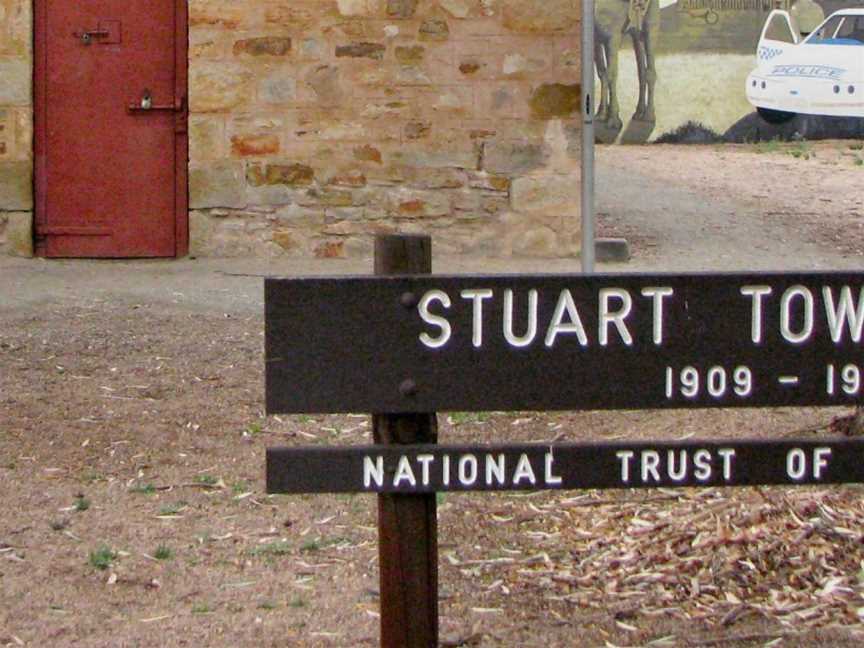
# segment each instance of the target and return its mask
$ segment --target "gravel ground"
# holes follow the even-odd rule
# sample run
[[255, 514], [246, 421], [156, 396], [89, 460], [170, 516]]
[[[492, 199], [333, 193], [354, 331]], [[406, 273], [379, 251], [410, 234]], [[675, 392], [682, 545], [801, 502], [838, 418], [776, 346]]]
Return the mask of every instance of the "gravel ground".
[[[263, 492], [264, 450], [275, 445], [368, 443], [368, 416], [265, 416], [263, 412], [263, 319], [261, 275], [369, 272], [369, 262], [306, 263], [275, 261], [86, 262], [1, 259], [0, 266], [0, 572], [0, 646], [376, 646], [378, 600], [375, 498], [361, 495], [269, 496]], [[862, 643], [864, 599], [861, 487], [828, 488], [446, 495], [439, 497], [441, 635], [448, 646], [858, 646]], [[814, 145], [606, 148], [599, 150], [600, 233], [628, 236], [635, 256], [630, 264], [603, 268], [616, 271], [860, 268], [862, 152], [843, 142]], [[440, 414], [442, 442], [655, 439], [831, 434], [849, 410], [802, 408], [751, 410]], [[454, 271], [574, 270], [574, 261], [436, 260], [436, 267]]]

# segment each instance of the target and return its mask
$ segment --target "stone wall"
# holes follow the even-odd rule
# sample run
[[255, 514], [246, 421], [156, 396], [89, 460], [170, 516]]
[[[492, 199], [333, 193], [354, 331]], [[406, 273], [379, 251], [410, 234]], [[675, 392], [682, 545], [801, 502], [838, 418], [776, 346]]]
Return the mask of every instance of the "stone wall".
[[433, 234], [437, 253], [558, 256], [578, 253], [578, 203], [579, 9], [577, 0], [190, 0], [190, 234], [192, 255], [230, 255], [259, 254], [336, 257], [370, 254], [372, 236], [379, 232], [421, 232]]
[[32, 254], [32, 214], [33, 204], [32, 181], [32, 17], [31, 0], [0, 0], [0, 251], [27, 256]]
[[[434, 235], [437, 253], [558, 256], [578, 253], [578, 210], [579, 0], [189, 0], [190, 38], [190, 250], [193, 255], [282, 255], [340, 257], [370, 254], [373, 235], [380, 232], [422, 232]], [[32, 255], [32, 0], [0, 0], [0, 251]]]

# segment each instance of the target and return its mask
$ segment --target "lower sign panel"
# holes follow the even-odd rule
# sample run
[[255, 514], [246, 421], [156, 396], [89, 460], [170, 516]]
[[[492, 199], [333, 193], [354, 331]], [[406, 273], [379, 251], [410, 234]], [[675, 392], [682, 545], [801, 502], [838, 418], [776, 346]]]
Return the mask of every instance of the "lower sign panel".
[[864, 440], [722, 441], [674, 443], [511, 445], [430, 445], [272, 448], [267, 451], [267, 493], [358, 492], [383, 493], [423, 493], [443, 491], [469, 491], [633, 488], [703, 486], [803, 485], [864, 482]]

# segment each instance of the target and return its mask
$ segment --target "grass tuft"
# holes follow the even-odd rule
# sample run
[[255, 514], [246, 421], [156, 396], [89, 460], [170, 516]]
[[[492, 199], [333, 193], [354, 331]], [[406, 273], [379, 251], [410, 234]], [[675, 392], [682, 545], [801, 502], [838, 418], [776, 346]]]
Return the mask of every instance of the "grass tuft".
[[774, 153], [781, 151], [782, 147], [781, 141], [775, 138], [768, 141], [757, 142], [754, 146], [754, 151], [759, 154]]
[[251, 487], [249, 483], [245, 481], [241, 480], [240, 481], [234, 482], [231, 487], [232, 491], [235, 495], [239, 495], [250, 491]]
[[112, 549], [106, 545], [101, 545], [95, 550], [90, 552], [89, 557], [89, 561], [90, 565], [99, 570], [107, 570], [117, 558], [117, 554]]
[[291, 545], [286, 541], [275, 541], [252, 548], [249, 553], [254, 556], [280, 556], [289, 554], [291, 551]]
[[177, 516], [181, 512], [188, 506], [187, 502], [183, 501], [178, 501], [164, 506], [160, 508], [159, 513], [160, 516]]
[[172, 549], [164, 545], [159, 545], [156, 549], [154, 553], [154, 557], [158, 560], [169, 560], [174, 557], [174, 553]]
[[205, 603], [198, 603], [192, 606], [192, 614], [208, 614], [213, 612], [213, 608], [209, 604]]
[[129, 488], [128, 492], [132, 493], [149, 495], [156, 493], [156, 487], [150, 483], [144, 484], [137, 484]]

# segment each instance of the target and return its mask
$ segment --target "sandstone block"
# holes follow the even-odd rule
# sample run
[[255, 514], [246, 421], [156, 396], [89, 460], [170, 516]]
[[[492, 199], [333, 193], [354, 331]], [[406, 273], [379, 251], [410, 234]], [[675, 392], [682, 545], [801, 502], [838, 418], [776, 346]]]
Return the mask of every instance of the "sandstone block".
[[530, 120], [530, 85], [526, 83], [481, 83], [475, 84], [477, 105], [476, 114], [494, 118], [502, 118], [507, 119], [520, 118], [519, 124], [508, 123], [505, 128], [509, 138], [519, 137], [516, 132], [521, 125]]
[[566, 174], [539, 174], [517, 178], [512, 182], [511, 195], [511, 205], [517, 212], [529, 214], [536, 213], [559, 215], [571, 214], [578, 211], [581, 198], [581, 185], [578, 179]]
[[483, 215], [482, 208], [481, 195], [476, 192], [466, 190], [452, 193], [452, 201], [453, 207], [461, 218], [477, 218]]
[[551, 65], [549, 60], [537, 57], [528, 57], [519, 52], [506, 54], [503, 58], [502, 65], [502, 72], [505, 76], [512, 77], [532, 77], [540, 73]]
[[16, 151], [15, 155], [17, 159], [31, 159], [33, 152], [32, 140], [33, 132], [33, 113], [30, 107], [14, 109], [15, 117], [15, 147]]
[[235, 135], [231, 137], [231, 147], [233, 155], [239, 157], [257, 157], [277, 154], [280, 149], [280, 144], [279, 137], [273, 134], [255, 134], [251, 135]]
[[314, 171], [309, 165], [296, 164], [277, 164], [253, 165], [248, 168], [246, 174], [246, 180], [251, 187], [258, 187], [266, 185], [285, 185], [294, 187], [311, 185], [314, 179]]
[[387, 15], [392, 18], [403, 19], [412, 18], [417, 10], [418, 0], [387, 0]]
[[439, 0], [439, 5], [452, 16], [456, 18], [466, 18], [470, 15], [472, 3], [467, 0]]
[[538, 228], [529, 229], [514, 237], [512, 244], [512, 253], [517, 256], [540, 257], [548, 258], [558, 255], [558, 237], [555, 231], [548, 227], [536, 227]]
[[578, 27], [579, 19], [578, 0], [500, 0], [504, 26], [513, 31], [523, 33], [541, 33], [570, 32]]
[[520, 175], [545, 166], [549, 156], [549, 152], [545, 148], [542, 143], [529, 141], [521, 141], [519, 142], [489, 142], [485, 148], [484, 169], [494, 174], [507, 175]]
[[462, 169], [442, 168], [433, 168], [413, 169], [408, 168], [403, 169], [404, 181], [410, 186], [414, 188], [431, 190], [450, 189], [460, 189], [466, 186], [467, 182], [466, 174]]
[[205, 62], [193, 63], [190, 72], [189, 84], [190, 102], [190, 110], [196, 113], [229, 111], [249, 101], [252, 92], [253, 73], [242, 65], [223, 63]]
[[272, 234], [272, 241], [281, 248], [287, 251], [297, 247], [297, 238], [295, 233], [289, 230], [275, 230]]
[[0, 108], [0, 160], [11, 159], [13, 156], [15, 145], [15, 125], [13, 113], [10, 109], [6, 109]]
[[189, 27], [200, 26], [218, 27], [226, 29], [236, 29], [242, 25], [244, 21], [245, 8], [239, 3], [229, 0], [213, 0], [189, 2]]
[[0, 98], [0, 105], [9, 106], [17, 105], [22, 106], [31, 104], [31, 88], [32, 70], [30, 62], [26, 60], [9, 59], [11, 60], [0, 60]]
[[422, 140], [421, 143], [426, 145], [413, 148], [405, 148], [393, 152], [392, 157], [393, 161], [400, 164], [417, 167], [441, 168], [450, 167], [465, 169], [476, 168], [477, 158], [473, 148], [455, 143], [446, 143], [440, 146], [433, 146], [429, 144], [429, 140]]
[[292, 204], [297, 197], [297, 190], [286, 185], [265, 185], [257, 186], [257, 187], [249, 185], [246, 191], [246, 203], [250, 206], [257, 206], [263, 209], [274, 209]]
[[444, 41], [448, 39], [450, 34], [449, 26], [446, 20], [432, 18], [424, 21], [419, 28], [419, 37], [421, 41]]
[[347, 208], [326, 208], [325, 213], [326, 232], [331, 233], [350, 233], [357, 230], [355, 228], [365, 226], [361, 223], [365, 218], [365, 209], [360, 207], [349, 207]]
[[480, 61], [476, 60], [467, 60], [460, 63], [458, 68], [461, 73], [466, 76], [474, 75], [483, 68], [486, 64]]
[[353, 148], [353, 154], [354, 158], [360, 161], [373, 162], [378, 164], [382, 164], [382, 154], [379, 149], [371, 145], [361, 145]]
[[320, 59], [324, 52], [324, 46], [320, 40], [313, 38], [306, 38], [301, 41], [300, 46], [300, 52], [302, 56], [308, 59]]
[[295, 77], [288, 72], [282, 71], [277, 71], [262, 79], [259, 84], [259, 96], [263, 102], [271, 104], [284, 104], [289, 103], [295, 100], [297, 96], [297, 85]]
[[213, 241], [215, 228], [211, 218], [206, 212], [198, 211], [190, 211], [189, 216], [189, 255], [194, 258], [207, 256], [213, 252]]
[[320, 65], [312, 68], [305, 76], [305, 80], [312, 89], [317, 97], [319, 104], [323, 107], [338, 106], [342, 103], [344, 92], [341, 85], [339, 68], [334, 66], [326, 65]]
[[221, 118], [196, 115], [191, 115], [189, 121], [189, 135], [190, 157], [193, 164], [197, 162], [218, 159], [224, 155], [223, 139], [224, 135], [224, 125]]
[[5, 230], [6, 240], [6, 253], [13, 256], [28, 257], [32, 257], [34, 252], [33, 247], [33, 216], [32, 212], [27, 211], [23, 212], [10, 212], [6, 214], [6, 226]]
[[572, 117], [580, 111], [581, 91], [581, 84], [570, 84], [553, 83], [549, 84], [543, 84], [536, 88], [531, 97], [530, 102], [532, 114], [536, 119], [551, 119]]
[[478, 172], [472, 172], [468, 174], [469, 184], [472, 188], [504, 193], [509, 192], [511, 183], [510, 177], [492, 174], [482, 171]]
[[322, 228], [325, 222], [325, 211], [321, 208], [306, 208], [299, 205], [293, 204], [281, 208], [275, 213], [276, 222], [281, 226], [296, 228], [304, 228], [308, 230], [316, 230]]
[[348, 45], [342, 46], [337, 46], [335, 52], [337, 58], [345, 57], [360, 58], [367, 58], [375, 60], [382, 60], [387, 47], [381, 43], [363, 42], [355, 42]]
[[417, 65], [423, 61], [425, 53], [425, 47], [417, 45], [410, 46], [397, 46], [395, 49], [396, 60], [403, 65]]
[[301, 33], [314, 28], [320, 19], [320, 15], [313, 11], [311, 7], [303, 6], [298, 3], [279, 2], [277, 4], [265, 7], [264, 17], [265, 23], [269, 26], [281, 27], [296, 33]]
[[376, 8], [376, 3], [365, 0], [337, 0], [337, 7], [340, 14], [344, 16], [366, 16], [371, 14]]
[[292, 46], [292, 40], [288, 37], [261, 37], [239, 40], [234, 43], [233, 52], [236, 55], [241, 55], [279, 57], [283, 57], [290, 53]]
[[373, 255], [374, 249], [374, 239], [370, 236], [364, 236], [362, 237], [353, 237], [347, 238], [344, 242], [344, 253], [346, 258], [369, 258]]
[[388, 202], [388, 210], [393, 218], [439, 218], [450, 215], [452, 211], [451, 198], [447, 192], [435, 191], [415, 191], [401, 190], [390, 194], [387, 198]]
[[345, 258], [345, 240], [326, 240], [317, 244], [314, 249], [314, 255], [318, 258]]
[[32, 165], [31, 161], [5, 161], [0, 163], [0, 209], [12, 211], [26, 211], [33, 209]]
[[190, 61], [197, 61], [201, 59], [215, 59], [223, 57], [229, 50], [230, 40], [224, 31], [208, 27], [190, 28], [189, 39], [189, 57]]
[[245, 186], [243, 178], [243, 165], [239, 162], [218, 162], [191, 168], [189, 174], [190, 208], [195, 209], [224, 207], [231, 208], [237, 208], [245, 206]]
[[408, 122], [404, 128], [404, 136], [410, 140], [418, 140], [426, 137], [431, 133], [432, 127], [431, 122]]
[[498, 195], [483, 195], [481, 202], [481, 207], [484, 212], [494, 215], [505, 212], [509, 207], [509, 202], [506, 197]]
[[342, 172], [337, 172], [329, 176], [326, 180], [326, 184], [336, 186], [355, 188], [363, 187], [367, 185], [367, 178], [363, 173], [357, 170], [350, 170]]
[[299, 201], [301, 205], [308, 206], [335, 207], [350, 207], [363, 203], [362, 194], [357, 194], [355, 199], [355, 194], [351, 191], [332, 188], [316, 189], [314, 188], [309, 190], [303, 198]]

